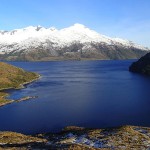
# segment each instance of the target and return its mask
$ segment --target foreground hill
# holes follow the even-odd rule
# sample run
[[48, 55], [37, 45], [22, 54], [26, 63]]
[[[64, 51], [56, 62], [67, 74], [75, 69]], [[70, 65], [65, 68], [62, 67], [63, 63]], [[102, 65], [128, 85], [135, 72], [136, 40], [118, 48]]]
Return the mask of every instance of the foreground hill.
[[129, 68], [130, 71], [133, 72], [139, 73], [147, 75], [150, 75], [150, 53], [147, 54], [139, 59], [138, 61], [133, 63]]
[[150, 148], [150, 128], [139, 127], [133, 126], [121, 126], [123, 127], [104, 129], [89, 129], [77, 127], [68, 127], [66, 128], [61, 132], [57, 134], [41, 134], [34, 136], [27, 136], [22, 134], [11, 132], [0, 132], [0, 146], [1, 148], [10, 149], [25, 149], [23, 150], [30, 149], [45, 149], [66, 150], [96, 150], [100, 149], [107, 150], [114, 150], [112, 149], [119, 150], [123, 149], [142, 150], [146, 150]]
[[[20, 68], [18, 68], [14, 66], [7, 64], [3, 62], [0, 62], [0, 91], [4, 90], [5, 89], [16, 88], [14, 89], [20, 88], [25, 84], [31, 82], [39, 77], [39, 75], [35, 73], [31, 72], [28, 72]], [[5, 96], [7, 96], [7, 94], [3, 92], [0, 92], [0, 107], [3, 104], [11, 102], [7, 100], [6, 101]]]
[[55, 28], [46, 28], [39, 26], [35, 27], [31, 26], [26, 28], [13, 30], [14, 31], [0, 31], [0, 60], [23, 60], [34, 61], [41, 60], [39, 61], [52, 60], [64, 60], [73, 59], [77, 60], [88, 59], [128, 59], [139, 58], [147, 53], [150, 49], [134, 43], [130, 41], [117, 38], [111, 38], [100, 34], [80, 24], [75, 24], [73, 26], [59, 30]]

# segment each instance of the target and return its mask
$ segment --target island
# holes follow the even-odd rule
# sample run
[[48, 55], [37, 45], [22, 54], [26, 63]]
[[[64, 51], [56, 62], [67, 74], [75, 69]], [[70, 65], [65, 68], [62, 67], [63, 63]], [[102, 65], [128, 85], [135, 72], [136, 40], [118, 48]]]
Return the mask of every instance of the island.
[[[0, 62], [0, 106], [5, 106], [3, 105], [9, 104], [16, 101], [12, 100], [9, 100], [5, 98], [8, 96], [8, 93], [4, 92], [4, 90], [9, 89], [16, 89], [23, 88], [23, 86], [38, 79], [41, 76], [38, 74], [33, 72], [29, 72], [22, 69], [6, 63], [2, 62]], [[26, 100], [33, 98], [28, 96], [27, 97], [19, 99], [18, 102]]]
[[16, 149], [20, 150], [21, 149], [25, 150], [32, 149], [43, 149], [47, 150], [51, 149], [58, 150], [99, 150], [97, 149], [104, 150], [119, 150], [126, 149], [145, 150], [149, 149], [150, 145], [150, 128], [135, 126], [123, 126], [114, 128], [96, 129], [91, 129], [80, 127], [70, 126], [72, 127], [67, 127], [62, 130], [61, 132], [57, 133], [49, 133], [33, 135], [26, 135], [18, 133], [12, 132], [0, 132], [0, 149]]
[[133, 63], [132, 64], [129, 68], [129, 71], [142, 74], [147, 75], [149, 75], [150, 77], [150, 53], [147, 53], [146, 55], [142, 57], [137, 61]]

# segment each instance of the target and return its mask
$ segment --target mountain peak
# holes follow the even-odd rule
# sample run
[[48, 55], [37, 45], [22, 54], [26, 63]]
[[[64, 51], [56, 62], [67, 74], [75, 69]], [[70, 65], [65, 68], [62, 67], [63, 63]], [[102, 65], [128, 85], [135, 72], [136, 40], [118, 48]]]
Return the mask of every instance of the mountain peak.
[[82, 31], [91, 30], [85, 26], [85, 25], [77, 23], [75, 23], [75, 24], [69, 27], [62, 29], [63, 31], [64, 29], [67, 30], [80, 31], [78, 32]]
[[82, 24], [76, 23], [71, 27], [82, 28], [86, 28], [86, 26]]
[[89, 28], [82, 24], [77, 23], [75, 24], [74, 25], [69, 27], [69, 28], [80, 31], [82, 30], [83, 31], [88, 31], [86, 30], [90, 31], [94, 31], [90, 29]]

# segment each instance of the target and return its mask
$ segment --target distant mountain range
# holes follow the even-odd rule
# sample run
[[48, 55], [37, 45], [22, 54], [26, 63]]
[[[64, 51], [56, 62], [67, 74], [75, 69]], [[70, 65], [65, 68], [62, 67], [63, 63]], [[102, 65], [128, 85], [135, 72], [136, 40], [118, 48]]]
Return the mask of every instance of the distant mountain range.
[[35, 27], [31, 26], [22, 29], [18, 29], [11, 31], [0, 31], [0, 59], [2, 60], [35, 61], [60, 60], [67, 60], [72, 59], [70, 60], [103, 59], [129, 59], [138, 58], [144, 55], [150, 51], [150, 49], [134, 43], [130, 41], [117, 38], [111, 38], [100, 34], [80, 24], [74, 24], [73, 26], [59, 30], [53, 27], [49, 28], [45, 28], [40, 26]]

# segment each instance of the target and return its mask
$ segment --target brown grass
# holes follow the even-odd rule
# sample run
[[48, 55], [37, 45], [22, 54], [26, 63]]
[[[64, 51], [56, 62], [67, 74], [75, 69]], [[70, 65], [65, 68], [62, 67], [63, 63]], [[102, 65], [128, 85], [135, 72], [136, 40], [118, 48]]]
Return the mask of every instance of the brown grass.
[[[37, 74], [32, 72], [28, 72], [20, 68], [18, 68], [16, 67], [3, 62], [0, 62], [0, 91], [4, 90], [5, 89], [14, 88], [18, 88], [22, 87], [23, 84], [30, 82], [38, 78], [40, 76]], [[6, 100], [5, 98], [7, 95], [7, 93], [1, 92], [0, 93], [0, 106], [4, 104], [10, 103], [10, 100]]]

